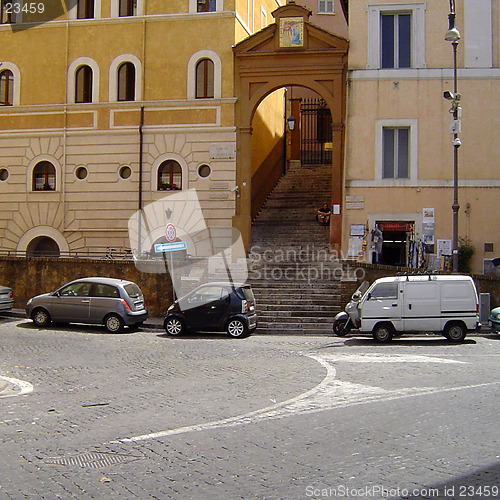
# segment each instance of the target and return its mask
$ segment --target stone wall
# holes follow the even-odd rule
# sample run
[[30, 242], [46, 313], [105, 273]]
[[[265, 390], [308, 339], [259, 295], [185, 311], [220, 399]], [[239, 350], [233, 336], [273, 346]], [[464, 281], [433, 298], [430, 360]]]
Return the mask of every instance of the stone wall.
[[[371, 283], [380, 277], [393, 276], [397, 273], [406, 272], [410, 273], [416, 270], [390, 266], [360, 263], [355, 263], [344, 261], [343, 266], [345, 270], [344, 275], [346, 278], [341, 280], [341, 300], [342, 308], [350, 300], [351, 296], [364, 279]], [[490, 293], [491, 308], [500, 307], [500, 279], [492, 277], [479, 275], [471, 275], [476, 285], [478, 294], [483, 293]], [[353, 271], [353, 267], [356, 267], [356, 271]]]
[[11, 287], [14, 292], [14, 307], [24, 309], [28, 299], [39, 294], [49, 292], [74, 279], [93, 276], [102, 276], [129, 280], [137, 283], [143, 292], [150, 317], [163, 316], [172, 301], [172, 288], [169, 274], [139, 272], [133, 262], [129, 260], [103, 260], [68, 258], [36, 258], [0, 257], [0, 285]]

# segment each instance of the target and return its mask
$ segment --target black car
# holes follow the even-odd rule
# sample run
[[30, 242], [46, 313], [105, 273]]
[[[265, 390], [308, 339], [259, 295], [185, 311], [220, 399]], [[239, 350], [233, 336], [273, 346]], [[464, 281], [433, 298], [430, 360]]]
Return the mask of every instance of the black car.
[[255, 308], [255, 299], [250, 285], [235, 285], [228, 283], [208, 283], [202, 285], [176, 301], [169, 307], [164, 322], [164, 327], [167, 333], [172, 336], [177, 336], [187, 332], [199, 332], [212, 331], [225, 332], [232, 337], [239, 338], [247, 336], [255, 330], [257, 325], [257, 316]]

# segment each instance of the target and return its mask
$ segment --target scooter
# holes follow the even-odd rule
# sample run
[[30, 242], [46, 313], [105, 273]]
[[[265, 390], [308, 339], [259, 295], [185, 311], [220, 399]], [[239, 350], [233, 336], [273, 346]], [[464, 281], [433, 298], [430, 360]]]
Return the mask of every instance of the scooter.
[[355, 330], [361, 326], [361, 321], [359, 313], [358, 304], [369, 287], [369, 281], [364, 281], [352, 296], [350, 302], [346, 305], [345, 310], [337, 314], [334, 319], [333, 326], [333, 333], [338, 336], [342, 337], [347, 335], [353, 327]]

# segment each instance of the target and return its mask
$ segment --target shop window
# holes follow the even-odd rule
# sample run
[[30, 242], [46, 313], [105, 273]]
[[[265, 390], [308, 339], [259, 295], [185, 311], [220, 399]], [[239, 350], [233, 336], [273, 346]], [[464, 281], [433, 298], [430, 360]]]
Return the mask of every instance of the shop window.
[[157, 190], [182, 190], [182, 169], [179, 163], [174, 160], [168, 160], [161, 163], [161, 164], [158, 170], [158, 183]]
[[35, 166], [33, 170], [32, 187], [33, 191], [55, 191], [56, 187], [56, 171], [54, 165], [47, 161], [41, 161]]
[[0, 106], [13, 106], [13, 101], [14, 79], [13, 74], [10, 70], [5, 70], [0, 73]]
[[77, 19], [90, 19], [94, 18], [94, 0], [77, 0]]
[[209, 59], [202, 59], [197, 63], [196, 68], [196, 98], [214, 98], [214, 63]]
[[382, 131], [382, 178], [387, 179], [409, 179], [409, 127], [399, 128], [384, 127]]
[[216, 0], [197, 0], [197, 11], [200, 12], [214, 12], [216, 9]]
[[135, 80], [136, 76], [135, 67], [133, 63], [129, 62], [125, 62], [119, 66], [118, 71], [118, 101], [135, 101]]
[[84, 65], [79, 67], [76, 72], [75, 85], [75, 103], [88, 103], [92, 102], [92, 85], [93, 75], [91, 66]]

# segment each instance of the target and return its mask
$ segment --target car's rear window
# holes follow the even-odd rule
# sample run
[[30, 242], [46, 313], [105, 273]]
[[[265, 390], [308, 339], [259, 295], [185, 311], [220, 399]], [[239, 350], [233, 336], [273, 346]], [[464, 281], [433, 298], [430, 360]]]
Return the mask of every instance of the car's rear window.
[[137, 298], [141, 296], [142, 295], [141, 291], [137, 285], [133, 283], [130, 283], [126, 285], [125, 284], [124, 288], [130, 298]]
[[255, 300], [253, 292], [250, 286], [246, 286], [248, 287], [242, 287], [241, 289], [246, 300], [250, 302], [254, 302]]

